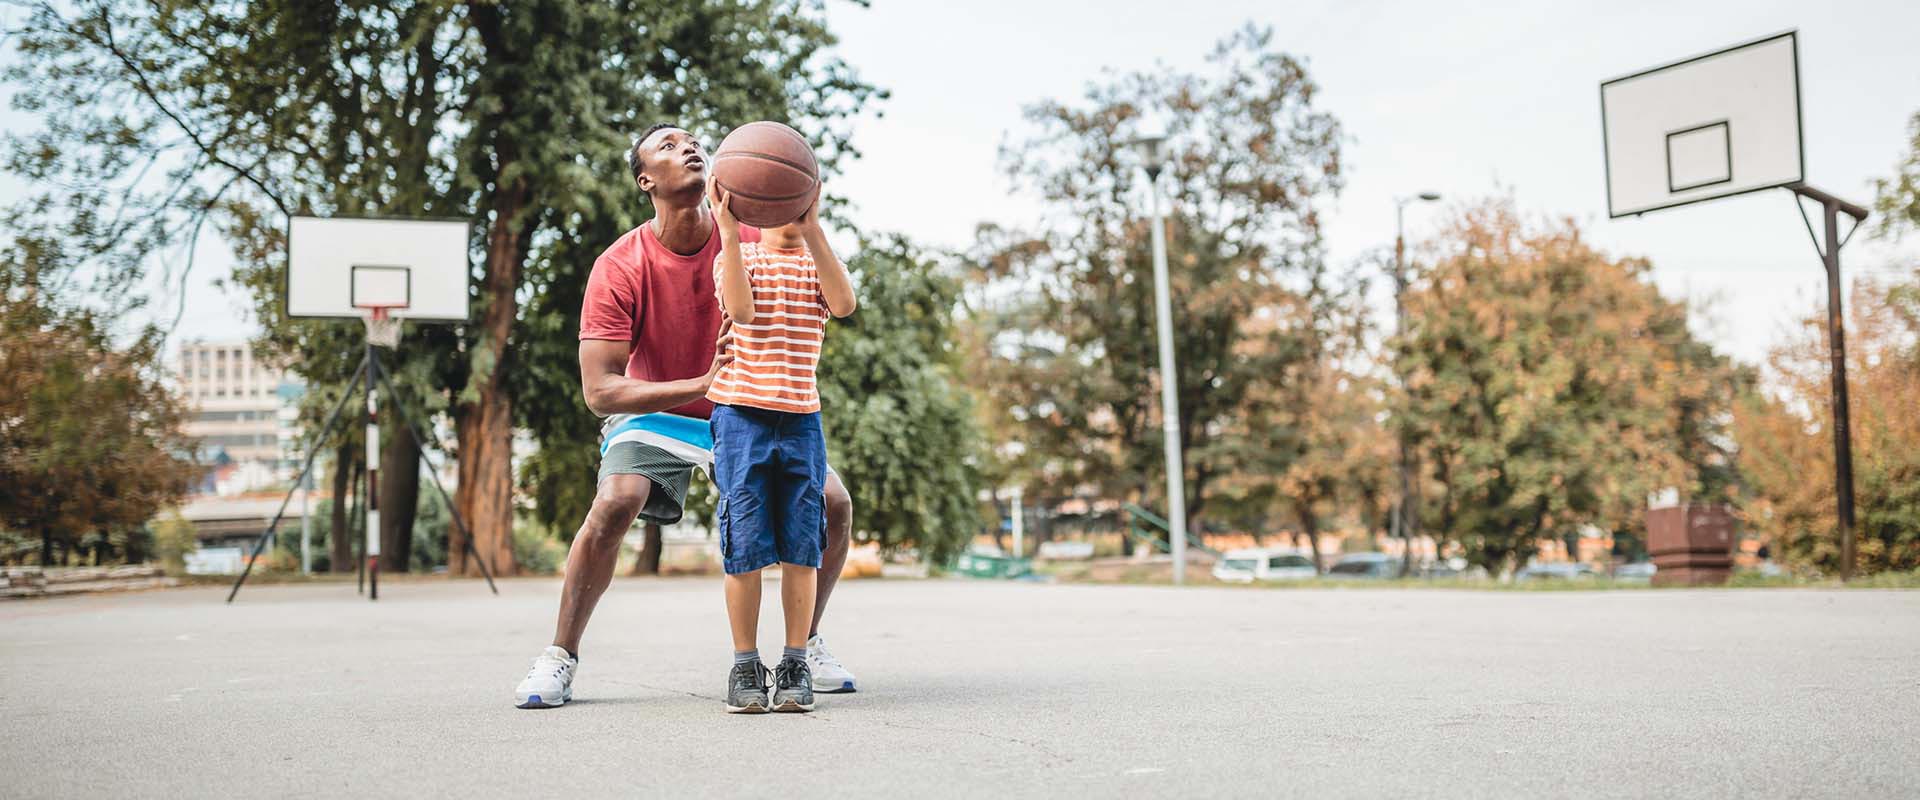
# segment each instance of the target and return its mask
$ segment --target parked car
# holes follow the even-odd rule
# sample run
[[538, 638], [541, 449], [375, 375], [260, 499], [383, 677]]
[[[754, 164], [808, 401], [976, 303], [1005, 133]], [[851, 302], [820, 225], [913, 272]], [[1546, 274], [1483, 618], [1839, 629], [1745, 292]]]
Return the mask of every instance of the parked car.
[[1402, 565], [1399, 558], [1384, 553], [1372, 552], [1344, 554], [1328, 571], [1327, 577], [1335, 579], [1390, 579], [1399, 577]]
[[1257, 548], [1229, 550], [1214, 566], [1212, 573], [1216, 579], [1225, 582], [1250, 583], [1256, 581], [1283, 581], [1313, 578], [1318, 574], [1310, 558], [1290, 550], [1272, 550]]
[[1634, 562], [1619, 565], [1614, 568], [1613, 575], [1614, 580], [1619, 582], [1648, 583], [1657, 572], [1657, 568], [1652, 562]]
[[1576, 580], [1597, 578], [1598, 574], [1591, 566], [1581, 563], [1557, 562], [1553, 563], [1532, 563], [1515, 573], [1515, 581], [1542, 580]]

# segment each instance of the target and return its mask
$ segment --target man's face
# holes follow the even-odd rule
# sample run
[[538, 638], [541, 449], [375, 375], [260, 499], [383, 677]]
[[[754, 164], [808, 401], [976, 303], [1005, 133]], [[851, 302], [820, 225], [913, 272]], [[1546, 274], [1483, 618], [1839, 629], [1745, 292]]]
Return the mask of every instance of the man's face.
[[639, 144], [640, 171], [635, 180], [639, 189], [650, 194], [676, 195], [690, 192], [698, 194], [702, 190], [706, 177], [707, 158], [700, 142], [688, 132], [675, 128], [666, 128], [654, 132]]

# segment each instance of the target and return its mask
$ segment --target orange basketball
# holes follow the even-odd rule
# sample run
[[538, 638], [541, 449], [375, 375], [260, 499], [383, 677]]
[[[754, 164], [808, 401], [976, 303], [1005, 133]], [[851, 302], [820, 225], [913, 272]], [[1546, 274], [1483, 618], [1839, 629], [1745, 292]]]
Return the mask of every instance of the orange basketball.
[[812, 202], [819, 183], [818, 163], [803, 135], [779, 122], [761, 121], [746, 124], [728, 134], [714, 153], [714, 179], [721, 189], [731, 193], [730, 210], [743, 223], [759, 228], [777, 227], [792, 222], [804, 213]]

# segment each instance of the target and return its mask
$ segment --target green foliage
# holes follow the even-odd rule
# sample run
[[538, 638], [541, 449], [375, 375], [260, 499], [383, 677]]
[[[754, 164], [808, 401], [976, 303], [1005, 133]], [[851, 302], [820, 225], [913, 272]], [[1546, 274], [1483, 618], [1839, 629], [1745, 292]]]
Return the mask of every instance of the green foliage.
[[974, 421], [971, 400], [955, 379], [959, 356], [953, 348], [952, 314], [958, 300], [959, 284], [901, 237], [867, 242], [847, 264], [858, 288], [859, 310], [851, 317], [830, 323], [818, 374], [830, 460], [853, 496], [855, 538], [877, 541], [886, 549], [913, 545], [929, 563], [940, 563], [963, 547], [985, 524], [976, 501], [981, 438]]
[[[1302, 62], [1273, 48], [1271, 31], [1247, 27], [1222, 41], [1201, 73], [1157, 71], [1116, 76], [1088, 87], [1081, 103], [1041, 102], [1026, 110], [1033, 133], [1002, 151], [1006, 171], [1046, 204], [1045, 219], [1028, 232], [983, 226], [970, 258], [978, 288], [970, 301], [971, 383], [991, 402], [990, 427], [1011, 446], [993, 472], [1026, 485], [1027, 496], [1041, 502], [1085, 492], [1164, 503], [1157, 339], [1147, 191], [1142, 170], [1128, 143], [1142, 134], [1149, 116], [1165, 127], [1168, 161], [1161, 182], [1170, 206], [1168, 244], [1179, 407], [1178, 431], [1185, 455], [1187, 509], [1195, 519], [1206, 513], [1213, 488], [1248, 459], [1248, 450], [1297, 453], [1297, 420], [1277, 419], [1263, 431], [1248, 430], [1249, 405], [1273, 389], [1290, 369], [1319, 357], [1313, 337], [1267, 314], [1289, 315], [1323, 270], [1319, 210], [1342, 187], [1339, 123], [1312, 105], [1317, 91]], [[1243, 501], [1226, 513], [1247, 516]]]
[[185, 557], [198, 548], [194, 526], [176, 511], [171, 511], [152, 523], [154, 554], [169, 575], [185, 575]]
[[521, 570], [529, 574], [548, 575], [557, 573], [566, 560], [567, 549], [550, 531], [531, 521], [523, 518], [513, 528], [513, 546], [515, 562]]
[[1920, 229], [1920, 111], [1916, 111], [1909, 120], [1908, 131], [1910, 141], [1908, 150], [1890, 178], [1875, 180], [1876, 192], [1875, 211], [1878, 218], [1875, 224], [1882, 236], [1897, 236]]
[[277, 0], [185, 4], [120, 0], [79, 4], [29, 3], [12, 43], [23, 56], [6, 72], [22, 110], [45, 112], [45, 129], [7, 137], [7, 167], [39, 188], [17, 214], [64, 223], [68, 248], [115, 265], [115, 287], [139, 286], [150, 268], [173, 269], [166, 248], [186, 248], [178, 276], [191, 266], [191, 242], [210, 220], [238, 250], [235, 280], [249, 291], [265, 331], [257, 351], [282, 355], [315, 389], [306, 419], [316, 423], [325, 389], [343, 384], [357, 360], [360, 332], [353, 324], [288, 320], [280, 305], [287, 213], [464, 217], [474, 221], [474, 324], [410, 328], [403, 355], [390, 364], [416, 410], [446, 410], [458, 418], [464, 489], [467, 518], [483, 541], [509, 527], [511, 499], [479, 487], [510, 486], [508, 445], [515, 425], [532, 430], [545, 449], [533, 478], [543, 514], [577, 518], [593, 424], [579, 398], [575, 342], [580, 288], [596, 254], [648, 212], [623, 162], [630, 137], [654, 121], [671, 120], [710, 137], [751, 119], [785, 120], [809, 135], [827, 168], [853, 154], [847, 122], [879, 93], [828, 51], [836, 41], [825, 25], [824, 0], [587, 2], [286, 4]]

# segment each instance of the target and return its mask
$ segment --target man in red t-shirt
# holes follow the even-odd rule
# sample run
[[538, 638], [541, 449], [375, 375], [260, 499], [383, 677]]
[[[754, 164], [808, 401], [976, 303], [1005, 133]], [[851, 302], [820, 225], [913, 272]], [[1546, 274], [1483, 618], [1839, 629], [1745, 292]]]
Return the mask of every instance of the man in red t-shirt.
[[[708, 389], [720, 367], [731, 360], [712, 275], [721, 240], [715, 220], [704, 201], [708, 162], [699, 140], [676, 126], [661, 124], [648, 129], [627, 155], [636, 186], [650, 197], [657, 215], [618, 239], [597, 259], [588, 282], [581, 318], [579, 358], [586, 404], [604, 420], [601, 448], [602, 460], [595, 500], [572, 545], [566, 564], [556, 634], [515, 691], [515, 705], [524, 708], [555, 707], [571, 699], [581, 637], [594, 607], [610, 582], [621, 542], [637, 516], [665, 525], [679, 521], [693, 469], [712, 465]], [[818, 634], [819, 622], [847, 555], [852, 508], [847, 490], [830, 467], [825, 485], [826, 541], [807, 653], [816, 692], [854, 692], [856, 680], [826, 649]], [[759, 241], [759, 230], [741, 227], [742, 241]]]

